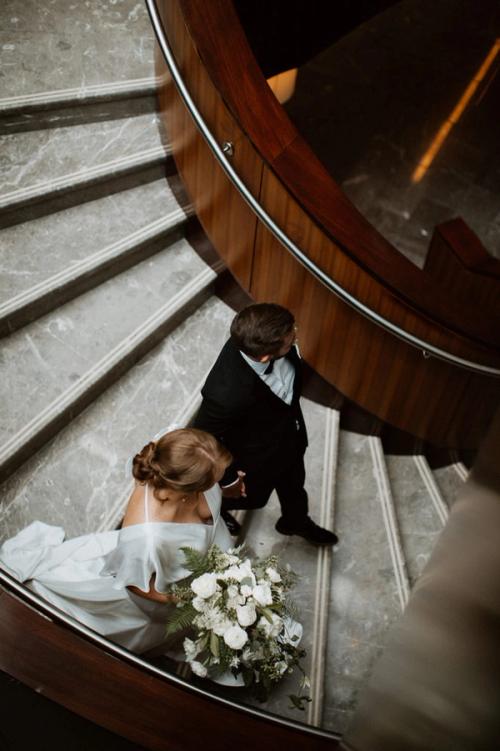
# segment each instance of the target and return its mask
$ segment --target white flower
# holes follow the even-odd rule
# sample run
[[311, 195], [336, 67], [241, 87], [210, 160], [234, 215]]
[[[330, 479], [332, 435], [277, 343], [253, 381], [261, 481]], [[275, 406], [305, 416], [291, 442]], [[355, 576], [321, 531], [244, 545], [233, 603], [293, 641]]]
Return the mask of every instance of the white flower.
[[203, 612], [206, 608], [207, 604], [205, 600], [199, 596], [195, 596], [192, 601], [192, 604], [195, 609], [199, 612]]
[[187, 661], [190, 662], [196, 657], [199, 651], [197, 643], [188, 638], [185, 638], [183, 644], [184, 649], [186, 656]]
[[222, 557], [222, 562], [224, 566], [230, 566], [238, 563], [239, 559], [237, 555], [234, 555], [229, 552], [226, 552]]
[[224, 642], [232, 649], [236, 650], [241, 649], [248, 640], [248, 636], [245, 630], [243, 630], [239, 625], [234, 625], [225, 632], [223, 636]]
[[252, 625], [256, 621], [257, 617], [255, 607], [253, 603], [249, 603], [249, 604], [236, 607], [237, 618], [240, 625], [244, 627]]
[[278, 583], [281, 581], [281, 577], [279, 573], [273, 568], [272, 567], [268, 567], [265, 572], [272, 583]]
[[217, 591], [217, 578], [215, 574], [211, 573], [205, 573], [195, 579], [191, 584], [191, 588], [194, 592], [197, 595], [201, 598], [206, 599], [212, 596]]
[[197, 661], [193, 661], [189, 663], [194, 674], [200, 677], [206, 677], [207, 673], [207, 671], [206, 667], [199, 662]]
[[273, 612], [272, 617], [272, 624], [268, 619], [263, 616], [260, 618], [257, 625], [259, 629], [263, 631], [266, 636], [272, 639], [276, 638], [280, 633], [283, 627], [283, 619]]
[[249, 597], [252, 595], [253, 587], [250, 586], [245, 584], [241, 586], [240, 590], [243, 597]]
[[259, 605], [264, 606], [272, 604], [273, 600], [270, 586], [268, 582], [261, 581], [260, 583], [253, 587], [252, 594], [255, 600]]
[[227, 594], [229, 598], [235, 598], [239, 596], [239, 590], [237, 586], [232, 584], [228, 586], [227, 590]]
[[216, 635], [220, 636], [224, 636], [227, 631], [236, 625], [233, 622], [224, 616], [213, 623], [212, 630]]
[[238, 565], [232, 565], [222, 574], [221, 578], [229, 579], [233, 579], [239, 582], [247, 578], [251, 579], [252, 587], [255, 583], [255, 576], [252, 570], [250, 559], [246, 559]]
[[287, 670], [288, 668], [288, 664], [284, 661], [278, 661], [275, 665], [275, 669], [278, 671], [279, 675], [283, 675]]
[[303, 634], [303, 625], [288, 616], [286, 616], [284, 620], [284, 628], [283, 633], [280, 637], [280, 641], [285, 644], [291, 644], [297, 646], [301, 641]]

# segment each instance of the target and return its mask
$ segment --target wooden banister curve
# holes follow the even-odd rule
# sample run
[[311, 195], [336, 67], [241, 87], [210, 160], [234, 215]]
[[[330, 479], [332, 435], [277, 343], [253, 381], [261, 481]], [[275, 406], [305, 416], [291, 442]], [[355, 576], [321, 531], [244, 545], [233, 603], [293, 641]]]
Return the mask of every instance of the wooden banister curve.
[[[215, 0], [204, 5], [190, 0], [157, 3], [168, 41], [191, 96], [218, 143], [231, 142], [233, 149], [232, 166], [272, 219], [312, 262], [358, 301], [401, 330], [457, 358], [500, 369], [500, 309], [487, 318], [477, 306], [455, 299], [430, 273], [417, 269], [382, 237], [352, 205], [301, 138], [268, 87], [253, 56], [230, 0]], [[256, 300], [274, 300], [293, 309], [299, 324], [302, 355], [320, 374], [353, 401], [381, 419], [441, 446], [476, 448], [500, 395], [500, 380], [429, 357], [347, 306], [301, 265], [253, 213], [221, 169], [170, 81], [161, 92], [161, 107], [179, 171], [204, 229], [236, 278]], [[160, 72], [166, 72], [162, 53], [157, 54]]]

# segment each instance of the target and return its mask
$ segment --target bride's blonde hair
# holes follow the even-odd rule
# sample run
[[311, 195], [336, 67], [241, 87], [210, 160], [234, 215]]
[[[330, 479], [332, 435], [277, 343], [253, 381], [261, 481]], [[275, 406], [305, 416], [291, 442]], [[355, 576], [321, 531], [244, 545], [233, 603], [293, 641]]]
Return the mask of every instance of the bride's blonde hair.
[[217, 472], [229, 465], [233, 458], [230, 452], [211, 435], [203, 431], [192, 428], [184, 428], [171, 431], [160, 438], [147, 444], [133, 459], [132, 474], [139, 482], [151, 485], [155, 491], [162, 489], [170, 489], [187, 493], [206, 490], [216, 483]]

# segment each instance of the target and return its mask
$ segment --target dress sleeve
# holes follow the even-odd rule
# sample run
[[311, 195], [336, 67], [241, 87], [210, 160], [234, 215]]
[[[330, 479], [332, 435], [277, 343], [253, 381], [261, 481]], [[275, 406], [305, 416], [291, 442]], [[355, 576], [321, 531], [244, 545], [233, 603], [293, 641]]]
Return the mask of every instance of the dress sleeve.
[[112, 575], [115, 581], [113, 585], [115, 589], [120, 589], [130, 586], [134, 586], [145, 592], [149, 591], [151, 578], [154, 574], [156, 591], [163, 594], [167, 593], [169, 585], [183, 577], [176, 562], [178, 550], [173, 539], [169, 541], [168, 535], [158, 533], [155, 528], [157, 525], [151, 524], [126, 527], [120, 531], [120, 538], [115, 549], [106, 556], [101, 575]]

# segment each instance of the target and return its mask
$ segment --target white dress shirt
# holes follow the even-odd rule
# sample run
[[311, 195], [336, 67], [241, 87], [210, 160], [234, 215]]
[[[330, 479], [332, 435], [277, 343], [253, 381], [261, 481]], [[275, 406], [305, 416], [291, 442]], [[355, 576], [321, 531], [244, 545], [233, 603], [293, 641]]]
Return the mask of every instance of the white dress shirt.
[[264, 372], [268, 369], [269, 362], [260, 362], [251, 358], [244, 353], [240, 351], [241, 356], [245, 360], [261, 379], [273, 392], [277, 396], [290, 406], [293, 396], [293, 392], [295, 376], [295, 369], [291, 362], [285, 357], [274, 360], [272, 372], [268, 373]]

